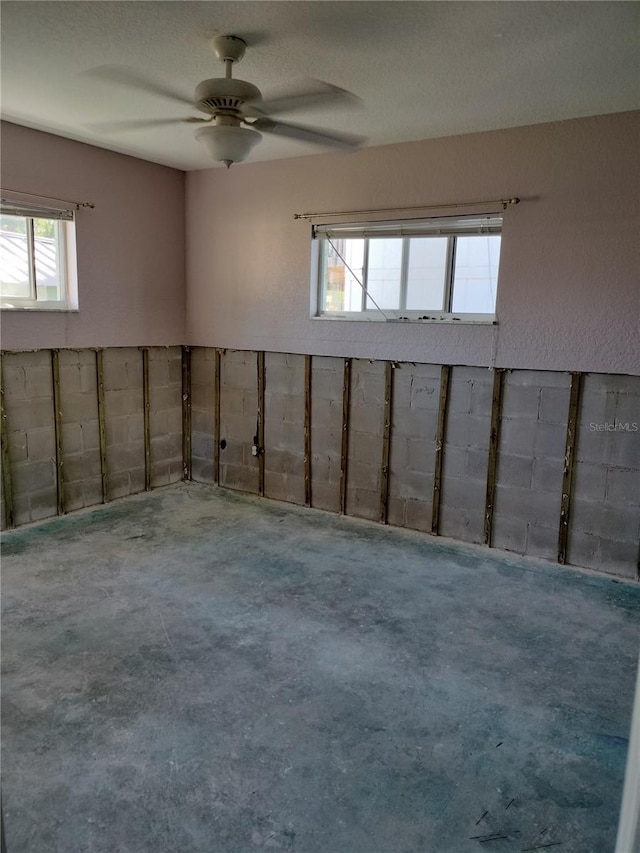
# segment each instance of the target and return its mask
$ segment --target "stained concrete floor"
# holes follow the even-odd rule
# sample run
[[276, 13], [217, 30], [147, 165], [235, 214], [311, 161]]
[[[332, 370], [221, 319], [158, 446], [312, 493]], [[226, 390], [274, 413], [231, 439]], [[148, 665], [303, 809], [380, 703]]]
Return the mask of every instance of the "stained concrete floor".
[[558, 849], [559, 853], [602, 853], [613, 850], [625, 760], [640, 626], [640, 587], [363, 522], [186, 483], [10, 534], [4, 540], [3, 796], [9, 853], [218, 853], [248, 853], [259, 849], [303, 853], [453, 853]]

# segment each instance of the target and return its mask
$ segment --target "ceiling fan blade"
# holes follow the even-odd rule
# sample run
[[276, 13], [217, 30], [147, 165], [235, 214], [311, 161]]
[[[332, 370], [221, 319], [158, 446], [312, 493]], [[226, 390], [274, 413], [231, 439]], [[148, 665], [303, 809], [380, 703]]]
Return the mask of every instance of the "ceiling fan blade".
[[89, 129], [108, 134], [122, 132], [148, 129], [193, 121], [201, 121], [206, 122], [206, 119], [191, 119], [172, 118], [170, 119], [145, 119], [90, 123], [86, 125]]
[[353, 107], [360, 103], [360, 99], [352, 93], [333, 85], [319, 81], [314, 81], [314, 88], [290, 90], [272, 98], [253, 103], [249, 101], [244, 105], [244, 112], [248, 115], [262, 116], [274, 114], [282, 114], [299, 110], [305, 110], [327, 106], [348, 106]]
[[352, 150], [358, 147], [365, 141], [364, 137], [351, 134], [328, 133], [321, 129], [281, 122], [264, 117], [250, 123], [251, 127], [261, 132], [274, 134], [314, 144]]
[[193, 99], [186, 96], [182, 93], [164, 84], [146, 77], [133, 69], [122, 66], [103, 65], [86, 71], [83, 75], [99, 80], [133, 88], [170, 99], [183, 105], [193, 106]]

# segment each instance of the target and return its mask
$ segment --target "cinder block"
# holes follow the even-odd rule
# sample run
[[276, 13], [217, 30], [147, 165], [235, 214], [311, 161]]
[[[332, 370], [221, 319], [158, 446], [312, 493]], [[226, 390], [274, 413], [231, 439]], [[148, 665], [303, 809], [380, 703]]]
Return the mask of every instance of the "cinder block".
[[[199, 483], [214, 484], [214, 473], [212, 460], [208, 459], [203, 459], [193, 455], [192, 460], [192, 479]], [[169, 477], [171, 483], [171, 470], [169, 467]]]
[[30, 520], [34, 522], [49, 518], [57, 515], [57, 495], [55, 490], [33, 491], [29, 496], [30, 514]]
[[26, 431], [30, 429], [53, 426], [54, 421], [52, 400], [43, 398], [24, 400], [16, 400], [6, 399], [5, 404], [9, 431]]
[[254, 470], [249, 470], [243, 466], [238, 466], [223, 464], [221, 467], [221, 484], [227, 487], [255, 494], [258, 492], [258, 481], [257, 468]]
[[554, 371], [541, 371], [522, 369], [509, 371], [508, 375], [509, 385], [514, 386], [518, 385], [524, 387], [531, 386], [539, 388], [546, 387], [556, 387], [561, 388], [568, 387], [570, 379], [568, 374], [564, 372]]
[[347, 514], [354, 517], [363, 518], [374, 521], [379, 519], [380, 505], [380, 498], [379, 493], [361, 488], [348, 488], [347, 501]]
[[406, 500], [397, 496], [390, 494], [388, 499], [387, 510], [387, 523], [394, 526], [402, 527], [406, 526]]
[[440, 511], [440, 535], [446, 536], [466, 542], [481, 543], [483, 535], [482, 519], [464, 509], [455, 508], [447, 505], [442, 505]]
[[561, 424], [566, 427], [568, 417], [569, 401], [569, 388], [553, 388], [543, 387], [541, 391], [539, 405], [539, 412], [538, 416], [540, 421], [557, 424]]
[[153, 462], [158, 462], [162, 460], [167, 461], [171, 459], [177, 459], [182, 457], [182, 436], [178, 435], [165, 435], [152, 438], [150, 444], [151, 458]]
[[[166, 387], [170, 385], [169, 374], [169, 364], [166, 352], [160, 351], [154, 348], [149, 348], [149, 383], [151, 389], [157, 389], [161, 387]], [[192, 354], [191, 370], [192, 372], [192, 382], [196, 371], [193, 356]], [[180, 389], [177, 385], [179, 392], [180, 394]]]
[[[107, 420], [120, 415], [138, 414], [142, 417], [143, 403], [142, 389], [137, 389], [111, 391], [105, 393], [105, 415]], [[78, 409], [77, 419], [88, 419], [96, 417], [95, 411], [87, 395], [82, 395], [78, 397], [78, 406], [82, 405], [86, 407], [82, 412]]]
[[181, 353], [176, 357], [172, 358], [168, 361], [169, 373], [169, 384], [176, 384], [182, 387], [182, 358]]
[[303, 425], [304, 420], [304, 397], [292, 395], [288, 395], [283, 398], [284, 406], [284, 420], [290, 423]]
[[576, 461], [574, 468], [572, 494], [576, 497], [591, 501], [602, 502], [605, 500], [607, 476], [608, 467], [603, 464], [597, 464], [581, 461]]
[[303, 454], [281, 449], [269, 448], [265, 454], [265, 471], [272, 473], [285, 474], [303, 479], [304, 473]]
[[547, 559], [557, 560], [558, 550], [558, 536], [559, 522], [555, 525], [544, 525], [535, 523], [529, 524], [529, 532], [526, 553], [531, 556], [541, 557]]
[[99, 477], [101, 473], [100, 460], [98, 454], [89, 452], [82, 452], [64, 458], [63, 465], [63, 478], [65, 482], [83, 481], [88, 478]]
[[379, 487], [379, 479], [380, 471], [378, 466], [363, 463], [351, 458], [350, 457], [348, 468], [348, 484], [352, 491], [357, 489], [367, 491], [378, 491]]
[[572, 501], [571, 512], [571, 525], [574, 530], [597, 534], [613, 540], [622, 541], [637, 541], [638, 531], [638, 512], [637, 507], [630, 505], [621, 505], [605, 504], [576, 498]]
[[364, 463], [375, 466], [380, 466], [382, 454], [382, 444], [381, 437], [377, 435], [372, 435], [365, 432], [353, 432], [350, 436], [350, 454], [355, 459]]
[[486, 451], [469, 448], [466, 452], [466, 463], [465, 476], [472, 480], [478, 480], [486, 484], [488, 469], [488, 454]]
[[521, 487], [531, 487], [533, 464], [533, 459], [529, 457], [513, 455], [499, 451], [497, 463], [497, 481], [505, 485], [509, 485]]
[[474, 381], [472, 387], [471, 414], [478, 416], [490, 417], [492, 409], [493, 385], [493, 373], [484, 376], [480, 379]]
[[411, 390], [411, 408], [420, 409], [425, 409], [437, 412], [439, 408], [440, 380], [439, 375], [437, 379], [432, 377], [415, 375]]
[[334, 400], [338, 399], [342, 400], [343, 386], [343, 381], [342, 364], [339, 369], [331, 370], [319, 370], [315, 365], [315, 358], [313, 364], [311, 388], [312, 386], [312, 407], [315, 408], [314, 404], [319, 400]]
[[435, 442], [427, 439], [409, 438], [407, 442], [407, 466], [409, 471], [433, 473], [435, 464]]
[[25, 432], [17, 431], [10, 431], [7, 436], [8, 451], [9, 463], [12, 464], [23, 461], [27, 459], [27, 440]]
[[541, 389], [536, 385], [526, 385], [516, 384], [512, 374], [507, 374], [504, 383], [503, 394], [502, 417], [511, 420], [523, 420], [530, 423], [535, 421], [538, 417], [540, 393]]
[[432, 511], [432, 505], [431, 501], [422, 501], [409, 499], [406, 503], [406, 526], [412, 529], [427, 532], [431, 532]]
[[486, 488], [484, 483], [463, 478], [450, 477], [445, 474], [442, 479], [442, 488], [441, 501], [442, 505], [460, 509], [467, 509], [472, 515], [476, 514], [483, 518], [484, 516]]
[[[61, 358], [59, 371], [60, 377], [60, 385], [62, 394], [69, 393], [80, 393], [81, 389], [80, 374], [80, 366], [76, 361], [72, 364], [63, 365]], [[63, 356], [61, 351], [60, 356]]]
[[42, 429], [30, 430], [27, 433], [27, 456], [30, 461], [35, 461], [48, 460], [55, 458], [56, 452], [55, 431], [51, 428], [40, 428]]
[[16, 495], [31, 495], [43, 491], [55, 489], [56, 475], [55, 461], [52, 459], [42, 461], [27, 461], [13, 465], [11, 472], [13, 489]]
[[26, 377], [24, 368], [18, 364], [11, 364], [7, 363], [7, 356], [4, 356], [2, 365], [4, 393], [6, 399], [22, 400], [26, 399]]
[[118, 472], [127, 470], [131, 472], [138, 466], [144, 466], [144, 448], [142, 442], [131, 442], [125, 445], [115, 445], [108, 448], [107, 459], [107, 466], [110, 471]]
[[520, 488], [499, 483], [496, 487], [495, 502], [495, 513], [525, 521], [531, 525], [536, 524], [553, 528], [558, 523], [560, 510], [560, 493], [556, 495], [536, 492], [530, 489]]
[[467, 452], [466, 448], [460, 448], [449, 444], [446, 448], [443, 460], [443, 472], [446, 477], [455, 478], [464, 478], [466, 473], [467, 461]]
[[280, 474], [272, 472], [265, 472], [265, 495], [275, 500], [280, 500], [300, 505], [304, 504], [305, 496], [305, 492], [304, 479], [299, 477], [288, 474]]
[[108, 499], [113, 500], [131, 494], [130, 475], [128, 471], [123, 471], [116, 473], [110, 471], [107, 476], [107, 489]]
[[215, 442], [212, 434], [193, 431], [191, 440], [192, 454], [195, 457], [209, 460], [213, 459]]
[[521, 554], [525, 554], [527, 549], [528, 523], [523, 519], [494, 513], [493, 518], [492, 535], [492, 539], [491, 543], [493, 547], [514, 552]]
[[235, 441], [237, 442], [227, 442], [226, 446], [220, 450], [220, 456], [221, 464], [229, 466], [242, 466], [244, 459], [244, 447], [243, 443]]
[[470, 415], [471, 409], [472, 380], [468, 379], [458, 379], [458, 372], [462, 368], [453, 368], [449, 386], [448, 412], [452, 415]]
[[640, 506], [640, 471], [636, 469], [608, 468], [606, 476], [606, 499], [608, 503], [617, 504], [628, 504], [636, 507]]
[[48, 398], [52, 398], [53, 392], [53, 379], [51, 363], [47, 358], [47, 363], [41, 366], [28, 368], [25, 372], [26, 380], [26, 398], [29, 400], [40, 397]]
[[637, 541], [616, 541], [600, 537], [598, 558], [601, 570], [610, 573], [633, 579], [638, 579], [638, 546]]
[[334, 512], [339, 512], [339, 490], [337, 486], [333, 484], [323, 482], [319, 482], [312, 478], [312, 506], [316, 508]]
[[548, 457], [536, 457], [533, 461], [532, 488], [536, 491], [543, 492], [549, 492], [555, 495], [560, 494], [562, 489], [564, 460], [559, 458]]
[[[79, 392], [64, 395], [61, 401], [61, 413], [63, 421], [68, 422], [81, 422], [87, 420], [97, 420], [98, 416], [98, 412], [97, 397], [88, 393]], [[116, 410], [113, 414], [119, 414]]]
[[[625, 426], [627, 431], [634, 433], [640, 442], [640, 396], [638, 393], [634, 394], [625, 394], [619, 393], [616, 397], [615, 419], [618, 424]], [[640, 449], [638, 455], [640, 459]]]
[[152, 412], [172, 409], [182, 409], [182, 397], [180, 387], [173, 385], [164, 387], [151, 387], [149, 395], [150, 401], [150, 408]]
[[490, 421], [486, 418], [482, 418], [469, 415], [457, 415], [453, 413], [448, 413], [446, 428], [445, 439], [447, 445], [455, 445], [459, 447], [473, 447], [481, 449], [488, 447], [490, 427]]
[[403, 471], [393, 471], [391, 479], [391, 489], [394, 495], [407, 499], [423, 501], [431, 500], [433, 489], [433, 477], [432, 473], [405, 470]]
[[165, 460], [153, 462], [151, 463], [150, 476], [150, 482], [151, 488], [155, 488], [167, 485], [171, 483], [169, 465]]

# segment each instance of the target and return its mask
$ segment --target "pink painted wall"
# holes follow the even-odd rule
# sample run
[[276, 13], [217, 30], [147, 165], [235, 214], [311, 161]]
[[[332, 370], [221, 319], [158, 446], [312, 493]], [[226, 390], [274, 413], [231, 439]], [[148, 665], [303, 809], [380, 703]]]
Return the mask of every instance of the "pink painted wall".
[[[431, 362], [640, 374], [640, 278], [638, 266], [640, 223], [640, 113], [626, 113], [368, 149], [352, 154], [326, 154], [188, 173], [187, 178], [187, 339], [190, 344]], [[498, 326], [410, 325], [315, 320], [309, 319], [310, 225], [292, 219], [295, 212], [345, 210], [490, 199], [518, 195], [523, 203], [506, 211], [498, 295]]]
[[8, 123], [2, 123], [2, 187], [95, 203], [95, 209], [78, 212], [76, 228], [77, 235], [79, 312], [1, 312], [1, 344], [4, 349], [24, 349], [44, 347], [92, 347], [183, 344], [185, 333], [184, 172]]

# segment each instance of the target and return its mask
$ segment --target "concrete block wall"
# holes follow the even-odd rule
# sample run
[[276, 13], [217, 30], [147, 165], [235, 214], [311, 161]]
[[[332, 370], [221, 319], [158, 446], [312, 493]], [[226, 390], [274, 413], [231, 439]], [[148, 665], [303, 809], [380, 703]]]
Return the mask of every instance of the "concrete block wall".
[[558, 552], [558, 536], [569, 403], [570, 375], [566, 373], [516, 370], [505, 374], [504, 381], [492, 543], [495, 547], [554, 560]]
[[142, 354], [137, 347], [106, 349], [103, 356], [104, 374], [107, 465], [107, 487], [109, 498], [114, 499], [145, 490], [145, 473]]
[[[62, 478], [65, 512], [102, 503], [102, 489], [97, 388], [96, 351], [84, 349], [80, 350], [60, 350], [59, 357], [62, 453], [63, 457]], [[52, 453], [55, 458], [55, 446]]]
[[628, 577], [635, 577], [634, 567], [638, 559], [638, 542], [640, 538], [640, 377], [587, 374], [583, 378], [580, 413], [578, 425], [568, 544], [569, 562], [592, 568], [607, 566], [610, 571]]
[[431, 531], [433, 485], [441, 371], [440, 366], [403, 363], [394, 368], [388, 512], [388, 523], [424, 531]]
[[[191, 405], [191, 467], [193, 479], [213, 483], [216, 442], [220, 441], [220, 485], [253, 493], [259, 492], [261, 459], [250, 452], [258, 431], [258, 352], [220, 351], [220, 398], [216, 401], [216, 350], [192, 348], [190, 392], [183, 403], [182, 348], [149, 348], [150, 470], [145, 469], [143, 355], [139, 347], [103, 350], [106, 448], [106, 493], [103, 497], [98, 410], [97, 358], [94, 350], [59, 350], [58, 357], [60, 380], [60, 454], [56, 444], [51, 351], [3, 353], [4, 457], [7, 462], [10, 501], [2, 493], [3, 509], [13, 506], [13, 523], [19, 525], [56, 515], [60, 501], [65, 512], [143, 490], [147, 473], [152, 487], [178, 481], [183, 475], [182, 442], [183, 406]], [[556, 561], [562, 558], [559, 537], [565, 468], [569, 477], [566, 562], [630, 578], [638, 578], [640, 526], [640, 376], [582, 374], [572, 470], [565, 458], [572, 376], [565, 372], [505, 370], [498, 434], [491, 546]], [[483, 543], [494, 374], [486, 369], [452, 366], [449, 373], [438, 534], [465, 541]], [[392, 362], [393, 393], [391, 414], [387, 523], [430, 532], [434, 497], [434, 469], [442, 366]], [[264, 496], [305, 504], [305, 356], [265, 352]], [[387, 361], [351, 360], [346, 500], [347, 514], [376, 520], [380, 519]], [[345, 358], [311, 357], [311, 505], [339, 513], [343, 424], [343, 382]], [[220, 435], [215, 435], [215, 404], [220, 406]]]
[[304, 461], [304, 408], [305, 404], [304, 387], [305, 363], [304, 356], [278, 353], [265, 353], [265, 496], [280, 500], [301, 504], [305, 504]]
[[182, 444], [182, 348], [175, 346], [166, 348], [157, 347], [149, 348], [150, 454], [150, 484], [152, 488], [168, 485], [181, 480], [183, 475]]
[[443, 456], [442, 489], [439, 533], [466, 542], [482, 543], [483, 539], [489, 439], [490, 433], [493, 380], [493, 373], [484, 368], [455, 366], [451, 369]]
[[[102, 350], [104, 399], [105, 471], [104, 495], [103, 486], [98, 405], [98, 359], [95, 349], [58, 350], [60, 447], [58, 453], [54, 409], [54, 376], [52, 351], [6, 352], [2, 355], [4, 426], [8, 472], [3, 472], [2, 525], [7, 527], [7, 506], [12, 505], [12, 523], [19, 525], [55, 516], [59, 509], [69, 512], [144, 490], [145, 486], [145, 452], [143, 374], [143, 356], [140, 348], [114, 348]], [[150, 487], [172, 483], [182, 479], [182, 432], [181, 347], [149, 348], [150, 450]], [[10, 483], [10, 502], [4, 494], [4, 477]]]
[[43, 519], [56, 514], [57, 508], [55, 431], [52, 392], [52, 371], [51, 352], [45, 351], [4, 354], [2, 363], [5, 422], [15, 524], [19, 525]]
[[343, 387], [344, 359], [332, 357], [314, 356], [312, 360], [311, 381], [311, 484], [312, 506], [337, 513], [340, 509], [340, 485], [343, 407]]
[[349, 515], [378, 521], [380, 510], [380, 473], [382, 457], [382, 445], [385, 390], [385, 362], [353, 359], [352, 364], [349, 423], [348, 467], [346, 511]]
[[200, 347], [191, 348], [191, 452], [192, 478], [197, 481], [211, 484], [215, 482], [214, 464], [215, 424], [215, 349]]
[[258, 459], [251, 454], [253, 442], [257, 432], [257, 353], [252, 351], [225, 350], [221, 355], [221, 376], [220, 485], [253, 493], [258, 493]]

